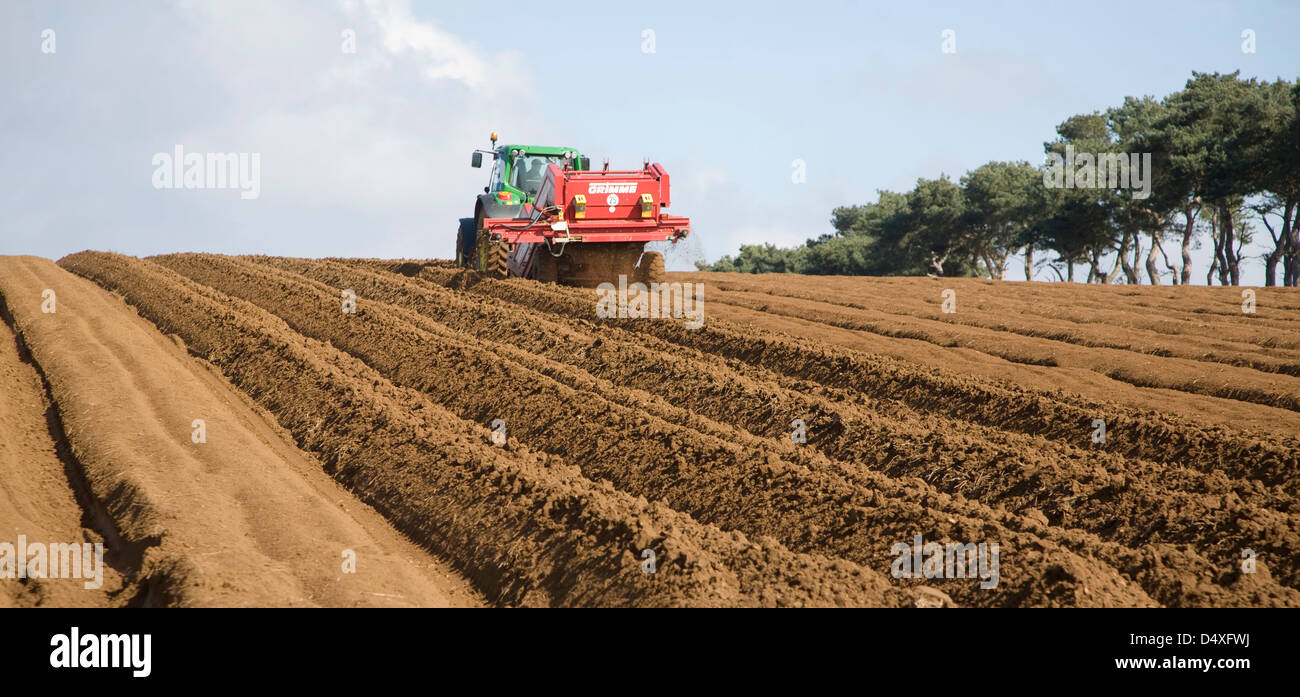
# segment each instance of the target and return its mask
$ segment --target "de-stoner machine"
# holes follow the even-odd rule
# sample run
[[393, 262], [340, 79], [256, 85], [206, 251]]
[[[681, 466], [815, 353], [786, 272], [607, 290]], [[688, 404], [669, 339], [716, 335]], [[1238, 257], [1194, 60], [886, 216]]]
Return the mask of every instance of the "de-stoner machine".
[[492, 150], [477, 150], [472, 155], [472, 167], [481, 167], [485, 153], [494, 159], [490, 183], [477, 198], [474, 217], [460, 219], [457, 246], [457, 265], [499, 277], [514, 276], [572, 285], [594, 285], [627, 276], [629, 281], [659, 282], [665, 267], [661, 254], [643, 250], [647, 242], [667, 241], [675, 243], [689, 234], [689, 218], [670, 215], [670, 177], [661, 165], [648, 162], [639, 170], [591, 170], [589, 160], [573, 148], [519, 145], [496, 146], [497, 135], [491, 134]]

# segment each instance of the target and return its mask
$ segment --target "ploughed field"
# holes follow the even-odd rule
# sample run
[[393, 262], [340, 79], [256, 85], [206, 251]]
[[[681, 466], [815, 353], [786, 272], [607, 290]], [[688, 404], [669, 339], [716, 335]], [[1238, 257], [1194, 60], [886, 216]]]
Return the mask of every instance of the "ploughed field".
[[700, 319], [604, 317], [594, 290], [482, 277], [439, 261], [329, 260], [184, 254], [146, 258], [83, 251], [54, 263], [30, 257], [1, 258], [0, 544], [16, 536], [103, 541], [109, 566], [101, 589], [66, 580], [0, 580], [0, 605], [183, 605], [1300, 606], [1300, 291], [1258, 288], [1248, 313], [1240, 289], [1097, 286], [948, 279], [668, 274], [669, 283], [692, 283]]

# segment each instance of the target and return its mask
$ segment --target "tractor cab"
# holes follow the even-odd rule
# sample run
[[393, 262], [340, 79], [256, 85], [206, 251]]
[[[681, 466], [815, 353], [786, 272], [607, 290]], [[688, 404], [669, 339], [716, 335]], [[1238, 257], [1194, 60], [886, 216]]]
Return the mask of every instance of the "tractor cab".
[[492, 140], [494, 148], [490, 150], [476, 150], [472, 156], [472, 167], [479, 168], [483, 163], [483, 154], [491, 155], [493, 162], [489, 183], [484, 192], [495, 197], [497, 204], [514, 205], [532, 202], [537, 198], [547, 167], [553, 163], [562, 169], [585, 170], [589, 169], [589, 159], [581, 156], [576, 148], [549, 146], [521, 145], [508, 145], [496, 146], [496, 137], [493, 133]]

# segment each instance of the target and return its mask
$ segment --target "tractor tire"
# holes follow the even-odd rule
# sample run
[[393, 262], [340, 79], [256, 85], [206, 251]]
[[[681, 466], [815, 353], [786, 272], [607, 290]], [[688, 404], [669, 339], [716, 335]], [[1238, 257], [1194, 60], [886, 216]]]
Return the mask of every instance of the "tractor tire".
[[466, 268], [470, 266], [470, 260], [473, 259], [473, 245], [471, 240], [467, 240], [463, 230], [458, 230], [455, 263], [458, 268]]
[[480, 209], [476, 214], [474, 221], [475, 238], [474, 253], [470, 258], [474, 260], [473, 267], [476, 271], [483, 275], [496, 278], [506, 278], [508, 274], [508, 257], [510, 250], [510, 245], [502, 240], [490, 240], [484, 229], [484, 212]]
[[492, 265], [488, 272], [492, 277], [499, 278], [505, 278], [509, 277], [508, 261], [511, 250], [511, 245], [503, 241], [494, 241], [491, 245], [491, 259]]
[[500, 240], [485, 240], [477, 246], [478, 250], [476, 269], [482, 275], [494, 278], [508, 278], [508, 256], [510, 251], [510, 244]]
[[477, 234], [474, 219], [460, 219], [457, 235], [456, 255], [455, 260], [456, 266], [460, 268], [470, 268], [474, 266], [475, 254], [475, 242]]
[[642, 256], [636, 270], [636, 279], [640, 282], [648, 284], [653, 283], [662, 283], [666, 277], [665, 263], [662, 254], [658, 252], [646, 251]]

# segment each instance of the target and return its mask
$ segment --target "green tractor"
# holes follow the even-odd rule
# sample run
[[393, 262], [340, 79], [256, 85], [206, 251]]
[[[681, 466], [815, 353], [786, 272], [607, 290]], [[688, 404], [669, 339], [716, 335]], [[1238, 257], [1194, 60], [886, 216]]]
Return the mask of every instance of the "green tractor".
[[591, 171], [589, 159], [573, 148], [523, 145], [496, 145], [497, 135], [491, 134], [492, 150], [474, 150], [471, 166], [482, 167], [484, 154], [493, 157], [491, 180], [476, 200], [474, 217], [460, 219], [457, 240], [457, 264], [489, 276], [526, 278], [564, 285], [596, 286], [627, 281], [655, 283], [666, 277], [662, 253], [646, 249], [648, 244], [676, 243], [690, 234], [690, 219], [670, 213], [670, 177], [662, 165], [646, 160], [640, 169], [616, 170], [606, 165], [599, 171]]
[[580, 155], [576, 148], [566, 147], [523, 145], [496, 145], [497, 134], [491, 133], [492, 150], [476, 150], [472, 155], [471, 167], [481, 168], [485, 154], [493, 158], [490, 182], [477, 197], [474, 217], [459, 219], [456, 253], [456, 265], [500, 277], [508, 276], [507, 261], [511, 246], [504, 241], [488, 239], [483, 233], [485, 218], [518, 218], [521, 205], [534, 203], [541, 187], [547, 166], [553, 164], [573, 170], [584, 171], [589, 169], [589, 159]]

